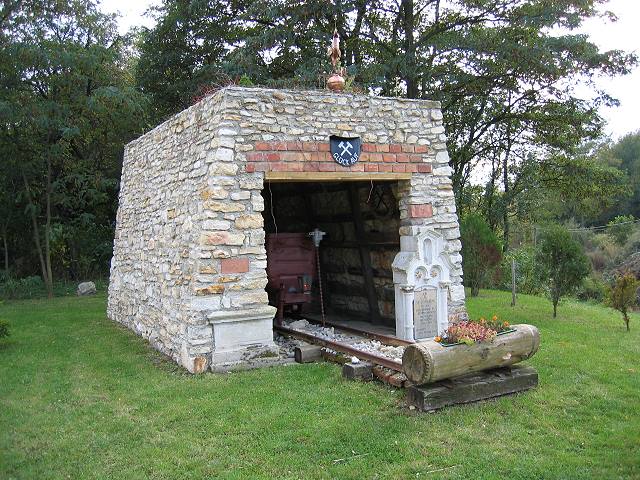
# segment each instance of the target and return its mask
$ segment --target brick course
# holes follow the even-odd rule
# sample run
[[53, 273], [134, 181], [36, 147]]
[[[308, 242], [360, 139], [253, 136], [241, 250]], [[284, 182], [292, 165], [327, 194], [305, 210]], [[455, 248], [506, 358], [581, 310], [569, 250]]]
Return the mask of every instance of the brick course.
[[[247, 173], [262, 172], [333, 172], [337, 170], [336, 165], [330, 153], [330, 146], [328, 142], [256, 142], [253, 146], [253, 150], [247, 152], [245, 156], [248, 163], [246, 167]], [[429, 173], [433, 170], [426, 155], [429, 151], [428, 146], [392, 143], [386, 144], [362, 143], [361, 154], [357, 163], [350, 167], [339, 167], [347, 171], [358, 172], [366, 172]], [[404, 163], [417, 164], [404, 166], [396, 165], [379, 168], [377, 164], [397, 164]]]

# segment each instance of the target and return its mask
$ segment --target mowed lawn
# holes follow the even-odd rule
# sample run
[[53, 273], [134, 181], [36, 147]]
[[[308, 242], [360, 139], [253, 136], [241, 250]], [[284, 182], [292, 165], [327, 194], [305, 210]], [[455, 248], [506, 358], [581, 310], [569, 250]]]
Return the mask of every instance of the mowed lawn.
[[539, 370], [540, 384], [537, 390], [484, 403], [455, 407], [433, 414], [418, 414], [403, 407], [403, 392], [377, 383], [358, 383], [342, 380], [338, 366], [331, 364], [296, 365], [227, 374], [188, 375], [153, 351], [142, 339], [105, 319], [105, 297], [4, 302], [0, 307], [0, 318], [10, 321], [12, 337], [0, 341], [0, 479], [73, 479], [330, 478], [340, 479], [409, 478], [563, 478], [640, 478], [640, 315], [633, 315], [629, 334], [618, 314], [603, 307], [573, 302], [561, 303], [558, 319], [552, 320], [549, 301], [521, 295], [517, 308], [509, 307], [510, 293], [483, 291], [481, 297], [467, 302], [472, 316], [497, 314], [513, 323], [533, 323], [541, 329], [541, 351], [529, 362]]

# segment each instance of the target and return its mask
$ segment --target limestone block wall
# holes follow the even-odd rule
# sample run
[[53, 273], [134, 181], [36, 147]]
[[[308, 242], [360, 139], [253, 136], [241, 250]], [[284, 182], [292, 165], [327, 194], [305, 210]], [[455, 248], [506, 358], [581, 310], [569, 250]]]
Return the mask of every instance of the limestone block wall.
[[[449, 294], [449, 315], [453, 320], [464, 312], [459, 233], [439, 103], [314, 91], [310, 92], [231, 87], [222, 90], [177, 115], [126, 146], [109, 290], [108, 317], [125, 325], [194, 373], [213, 365], [268, 354], [273, 348], [271, 324], [274, 308], [267, 306], [264, 237], [262, 214], [264, 178], [268, 172], [394, 172], [411, 174], [399, 187], [400, 237], [414, 237], [421, 228], [436, 231], [445, 239], [444, 248], [451, 262]], [[330, 159], [328, 140], [330, 135], [360, 136], [364, 142], [362, 159], [352, 167], [342, 167]]]

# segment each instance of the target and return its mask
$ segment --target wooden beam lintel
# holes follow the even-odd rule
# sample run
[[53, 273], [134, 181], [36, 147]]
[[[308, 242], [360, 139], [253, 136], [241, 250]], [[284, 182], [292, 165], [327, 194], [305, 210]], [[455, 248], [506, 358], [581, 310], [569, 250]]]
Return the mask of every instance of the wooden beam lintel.
[[324, 181], [329, 182], [342, 181], [346, 182], [365, 181], [369, 181], [410, 180], [412, 173], [376, 172], [265, 172], [265, 181], [276, 182], [319, 182]]

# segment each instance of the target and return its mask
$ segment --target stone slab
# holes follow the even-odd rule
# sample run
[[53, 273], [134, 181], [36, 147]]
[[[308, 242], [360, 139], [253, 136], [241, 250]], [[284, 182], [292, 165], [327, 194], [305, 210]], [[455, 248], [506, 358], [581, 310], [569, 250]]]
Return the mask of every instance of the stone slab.
[[534, 388], [538, 385], [538, 375], [534, 367], [519, 365], [486, 371], [424, 385], [412, 386], [407, 388], [406, 398], [407, 404], [423, 411], [434, 411], [448, 406], [474, 402], [524, 391]]
[[438, 320], [437, 291], [434, 287], [414, 292], [413, 320], [414, 318], [414, 338], [417, 340], [432, 338], [438, 335]]
[[211, 371], [215, 373], [224, 373], [244, 371], [268, 367], [283, 366], [296, 365], [291, 358], [285, 358], [275, 357], [273, 358], [265, 358], [233, 363], [229, 364], [213, 365], [211, 367]]
[[373, 365], [367, 362], [361, 362], [355, 363], [351, 362], [343, 364], [342, 372], [342, 376], [347, 379], [356, 380], [373, 380]]

